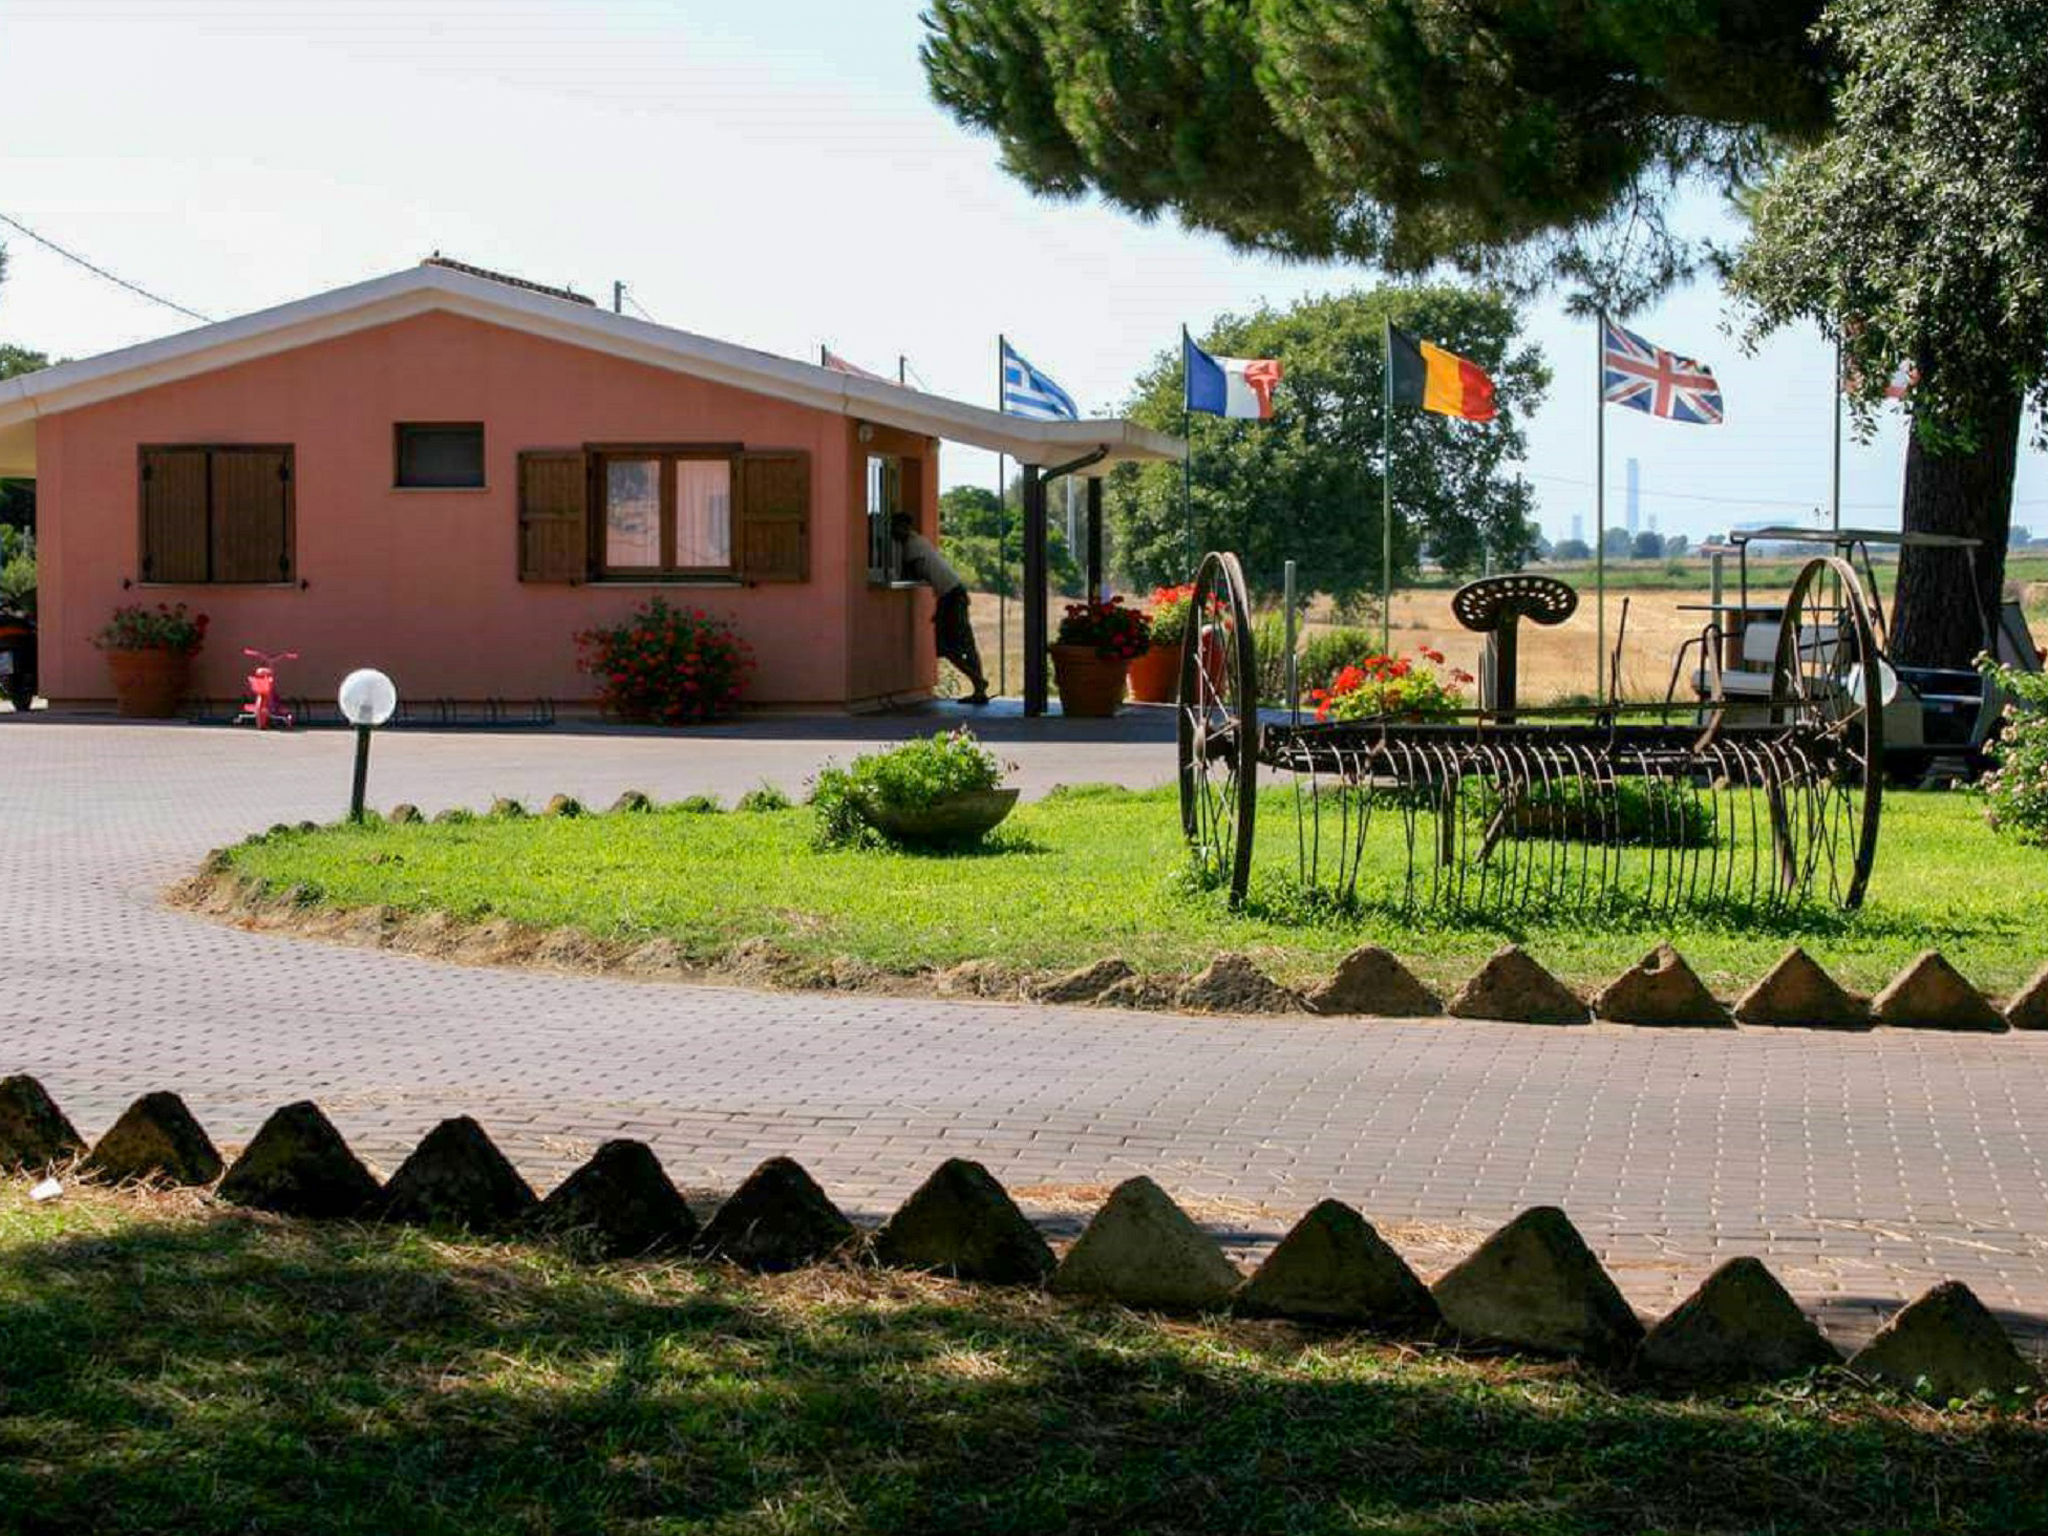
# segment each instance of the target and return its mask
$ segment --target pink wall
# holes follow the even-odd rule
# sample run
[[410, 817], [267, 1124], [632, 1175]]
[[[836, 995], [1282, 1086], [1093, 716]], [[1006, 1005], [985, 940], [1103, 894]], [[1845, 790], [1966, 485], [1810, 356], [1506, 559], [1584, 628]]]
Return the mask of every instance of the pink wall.
[[[804, 448], [812, 454], [811, 580], [797, 585], [662, 588], [672, 599], [732, 619], [759, 659], [749, 703], [842, 705], [929, 688], [933, 670], [919, 594], [866, 588], [864, 502], [846, 496], [856, 428], [844, 418], [449, 314], [428, 314], [44, 419], [38, 427], [43, 693], [61, 704], [110, 699], [105, 662], [88, 638], [122, 602], [185, 602], [213, 619], [194, 690], [219, 700], [242, 695], [243, 645], [302, 653], [283, 676], [285, 692], [325, 697], [348, 668], [376, 664], [411, 698], [588, 700], [591, 681], [574, 669], [574, 632], [624, 615], [654, 592], [649, 586], [523, 584], [517, 580], [516, 456], [522, 450], [607, 441], [732, 441], [759, 448]], [[138, 444], [242, 442], [295, 445], [297, 570], [309, 587], [133, 586], [138, 564]], [[392, 490], [394, 422], [480, 420], [485, 424], [486, 490]], [[936, 444], [926, 444], [927, 519], [935, 524]]]

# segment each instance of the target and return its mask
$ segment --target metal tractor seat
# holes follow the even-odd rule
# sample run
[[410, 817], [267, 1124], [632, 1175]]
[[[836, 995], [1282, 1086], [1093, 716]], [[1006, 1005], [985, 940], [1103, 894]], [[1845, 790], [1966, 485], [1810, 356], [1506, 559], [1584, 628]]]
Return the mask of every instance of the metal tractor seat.
[[1566, 582], [1546, 576], [1516, 573], [1473, 580], [1452, 595], [1452, 612], [1464, 629], [1493, 637], [1488, 650], [1489, 697], [1497, 719], [1509, 719], [1516, 704], [1518, 628], [1522, 618], [1548, 627], [1562, 624], [1577, 611], [1578, 592]]

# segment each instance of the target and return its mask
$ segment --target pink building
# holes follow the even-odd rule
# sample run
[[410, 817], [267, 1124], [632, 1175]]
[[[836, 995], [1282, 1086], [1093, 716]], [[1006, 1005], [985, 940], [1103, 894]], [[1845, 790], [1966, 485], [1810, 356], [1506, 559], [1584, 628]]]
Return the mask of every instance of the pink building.
[[[322, 696], [352, 666], [380, 666], [411, 700], [536, 700], [587, 706], [595, 690], [575, 666], [574, 633], [622, 617], [655, 592], [733, 620], [759, 660], [749, 704], [861, 709], [928, 695], [935, 679], [927, 595], [893, 582], [886, 520], [899, 508], [935, 531], [942, 438], [1003, 452], [1027, 467], [1027, 493], [1043, 511], [1043, 472], [1087, 474], [1099, 527], [1100, 475], [1117, 462], [1178, 457], [1179, 442], [1122, 420], [1038, 422], [627, 318], [570, 295], [435, 261], [407, 271], [0, 384], [0, 474], [37, 479], [42, 692], [56, 709], [109, 706], [112, 684], [90, 637], [121, 603], [185, 602], [213, 619], [194, 689], [216, 702], [241, 696], [245, 646], [300, 652], [289, 687]], [[1027, 704], [1043, 702], [1042, 657], [1027, 681]]]

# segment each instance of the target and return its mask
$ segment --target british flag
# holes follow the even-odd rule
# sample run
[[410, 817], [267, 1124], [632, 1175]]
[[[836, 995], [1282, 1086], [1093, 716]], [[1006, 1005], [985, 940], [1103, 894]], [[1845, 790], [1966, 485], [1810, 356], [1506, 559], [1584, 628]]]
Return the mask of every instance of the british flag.
[[1603, 320], [1603, 402], [1678, 421], [1710, 425], [1723, 423], [1723, 402], [1718, 383], [1710, 369], [1694, 360], [1660, 348], [1613, 322]]

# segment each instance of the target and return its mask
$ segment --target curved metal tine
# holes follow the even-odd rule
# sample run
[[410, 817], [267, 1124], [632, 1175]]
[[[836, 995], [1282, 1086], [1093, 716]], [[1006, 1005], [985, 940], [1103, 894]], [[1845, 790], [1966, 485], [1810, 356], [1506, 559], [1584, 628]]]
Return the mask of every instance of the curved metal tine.
[[[1560, 879], [1560, 863], [1567, 878], [1569, 873], [1570, 843], [1553, 835], [1545, 835], [1540, 842], [1540, 850], [1532, 850], [1532, 854], [1542, 858], [1544, 874], [1543, 898], [1548, 904], [1563, 900], [1565, 882]], [[1543, 790], [1539, 803], [1555, 807], [1561, 804], [1565, 793], [1566, 776], [1560, 773], [1555, 753], [1547, 747], [1537, 754]]]
[[[1444, 863], [1446, 877], [1452, 888], [1452, 903], [1457, 910], [1464, 911], [1474, 899], [1467, 890], [1473, 882], [1474, 870], [1460, 833], [1458, 810], [1471, 765], [1466, 754], [1449, 742], [1435, 743], [1439, 789], [1436, 800], [1439, 821], [1438, 834], [1440, 845], [1448, 851], [1449, 857]], [[1478, 899], [1483, 900], [1484, 882], [1482, 870], [1479, 881], [1480, 889]]]
[[1414, 785], [1412, 751], [1405, 742], [1390, 748], [1384, 745], [1379, 750], [1387, 752], [1394, 787], [1395, 805], [1401, 819], [1405, 858], [1403, 893], [1404, 909], [1413, 910], [1415, 906], [1416, 869], [1415, 864], [1416, 827], [1415, 796], [1407, 792]]

